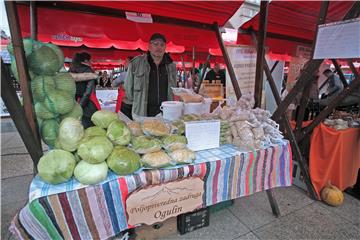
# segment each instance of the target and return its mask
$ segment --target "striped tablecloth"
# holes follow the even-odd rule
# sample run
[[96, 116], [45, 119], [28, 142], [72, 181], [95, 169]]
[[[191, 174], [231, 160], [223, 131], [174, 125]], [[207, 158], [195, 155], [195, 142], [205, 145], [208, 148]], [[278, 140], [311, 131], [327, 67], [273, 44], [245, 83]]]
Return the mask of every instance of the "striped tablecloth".
[[30, 187], [30, 202], [17, 215], [12, 222], [10, 230], [14, 236], [20, 239], [105, 239], [117, 235], [122, 231], [132, 227], [127, 222], [125, 203], [127, 196], [135, 190], [145, 186], [163, 183], [193, 176], [203, 178], [204, 184], [203, 205], [207, 206], [248, 195], [275, 187], [290, 186], [292, 182], [292, 159], [290, 143], [286, 141], [280, 144], [252, 152], [242, 152], [232, 145], [226, 145], [216, 149], [197, 152], [197, 159], [195, 164], [176, 167], [168, 169], [150, 170], [143, 170], [127, 176], [120, 177], [111, 172], [107, 180], [97, 185], [85, 186], [80, 184], [75, 180], [56, 186], [45, 184], [36, 177]]

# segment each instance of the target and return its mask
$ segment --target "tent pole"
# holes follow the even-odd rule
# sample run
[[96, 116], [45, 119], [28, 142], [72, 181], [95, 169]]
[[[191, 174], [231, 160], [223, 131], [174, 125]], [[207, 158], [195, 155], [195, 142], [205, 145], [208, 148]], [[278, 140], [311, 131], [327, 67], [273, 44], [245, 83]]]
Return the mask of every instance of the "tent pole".
[[360, 77], [352, 63], [352, 62], [349, 61], [349, 66], [350, 66], [354, 67], [352, 69], [355, 76], [355, 78], [348, 87], [347, 87], [338, 95], [333, 99], [332, 99], [328, 105], [312, 122], [312, 123], [305, 128], [304, 129], [298, 139], [298, 141], [302, 140], [305, 136], [311, 132], [315, 127], [329, 115], [341, 100], [342, 100], [349, 94], [360, 86]]
[[259, 32], [257, 38], [257, 50], [256, 69], [255, 86], [254, 93], [255, 103], [255, 107], [261, 107], [262, 96], [263, 86], [263, 66], [264, 64], [265, 46], [266, 33], [267, 23], [268, 8], [269, 2], [267, 1], [261, 1], [260, 9], [259, 26]]
[[[35, 121], [35, 116], [32, 103], [33, 103], [32, 96], [29, 85], [30, 79], [24, 49], [20, 28], [18, 14], [15, 2], [11, 1], [5, 1], [5, 5], [8, 18], [9, 25], [14, 51], [15, 60], [16, 60], [17, 69], [20, 81], [20, 85], [22, 93], [23, 98], [23, 102], [26, 118], [23, 120], [27, 120], [33, 133], [33, 140], [40, 149], [41, 151], [41, 144], [39, 134], [38, 127]], [[32, 159], [35, 161], [37, 159]]]
[[36, 1], [31, 1], [30, 4], [30, 21], [31, 37], [32, 39], [37, 40], [37, 20], [38, 20], [37, 16], [37, 12]]
[[[281, 103], [276, 110], [273, 115], [273, 119], [276, 121], [280, 119], [282, 115], [283, 111], [284, 113], [288, 107], [297, 95], [298, 92], [300, 91], [307, 85], [311, 78], [313, 74], [320, 66], [323, 61], [323, 59], [312, 59], [304, 70], [302, 74], [300, 76], [294, 87], [285, 98]], [[343, 20], [347, 20], [358, 17], [360, 13], [360, 1], [356, 1], [353, 5], [349, 11], [347, 12], [343, 18]]]
[[336, 59], [331, 59], [332, 63], [333, 63], [338, 74], [345, 88], [348, 87], [348, 84], [344, 75], [339, 64], [338, 63]]
[[[9, 70], [5, 65], [1, 58], [1, 96], [3, 100], [5, 105], [8, 110], [23, 141], [32, 159], [35, 167], [43, 153], [42, 152], [41, 146], [38, 145], [38, 142], [33, 140], [35, 138], [31, 128], [28, 121], [26, 121], [26, 114], [19, 100], [15, 90], [12, 84], [10, 75]], [[36, 173], [36, 166], [35, 168], [34, 168]]]
[[208, 54], [205, 64], [205, 65], [202, 70], [201, 77], [199, 80], [199, 82], [197, 88], [195, 89], [195, 93], [199, 93], [200, 88], [203, 81], [205, 77], [205, 72], [206, 74], [207, 67], [209, 64], [211, 56], [212, 55]]
[[[316, 193], [312, 184], [311, 181], [307, 164], [302, 156], [301, 152], [296, 140], [289, 121], [285, 113], [283, 113], [284, 117], [284, 123], [286, 130], [286, 132], [295, 156], [299, 164], [302, 174], [303, 172], [305, 182], [311, 198], [316, 199], [317, 197]], [[271, 89], [274, 97], [278, 106], [281, 102], [281, 98], [279, 93], [277, 90], [275, 82], [273, 78], [269, 69], [269, 67], [266, 61], [264, 61], [264, 70]]]
[[[295, 132], [295, 135], [298, 135], [301, 131], [303, 121], [306, 109], [307, 108], [309, 95], [312, 83], [310, 81], [310, 84], [306, 85], [302, 94], [300, 102], [299, 109], [297, 116]], [[312, 55], [311, 59], [313, 59], [313, 55], [315, 50], [316, 38], [317, 40], [318, 26], [321, 24], [325, 23], [326, 18], [328, 10], [329, 2], [330, 1], [322, 1], [318, 19], [317, 26], [316, 24], [315, 37], [312, 46]], [[314, 81], [314, 75], [311, 79], [311, 81]]]
[[219, 45], [223, 55], [226, 66], [227, 66], [227, 70], [229, 74], [235, 93], [237, 99], [241, 99], [240, 98], [242, 95], [240, 88], [238, 84], [234, 70], [232, 65], [227, 51], [225, 47], [225, 45], [221, 36], [221, 33], [217, 22], [214, 23], [214, 28]]

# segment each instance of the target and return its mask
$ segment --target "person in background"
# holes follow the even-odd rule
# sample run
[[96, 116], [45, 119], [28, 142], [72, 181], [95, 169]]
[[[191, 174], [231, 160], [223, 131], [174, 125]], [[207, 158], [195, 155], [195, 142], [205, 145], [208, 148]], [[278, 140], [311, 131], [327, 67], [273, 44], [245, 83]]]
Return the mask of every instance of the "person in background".
[[176, 66], [171, 58], [169, 54], [165, 53], [166, 47], [166, 40], [165, 36], [159, 33], [154, 33], [151, 37], [149, 41], [147, 54], [135, 57], [129, 65], [126, 79], [124, 84], [126, 93], [126, 102], [132, 102], [132, 115], [145, 116], [156, 116], [160, 111], [161, 102], [166, 101], [173, 100], [173, 95], [171, 87], [176, 87]]
[[102, 71], [99, 71], [97, 81], [98, 79], [97, 84], [97, 86], [102, 87], [103, 86], [103, 82], [102, 75], [103, 74]]
[[343, 85], [339, 77], [333, 72], [329, 69], [327, 69], [323, 71], [323, 76], [324, 74], [327, 78], [327, 80], [326, 80], [328, 84], [327, 93], [325, 97], [325, 98], [329, 98], [337, 95], [342, 91], [343, 87]]
[[191, 74], [187, 81], [187, 85], [186, 88], [190, 89], [194, 89], [196, 87], [199, 80], [199, 70], [195, 68], [193, 69], [191, 69]]
[[128, 67], [130, 63], [133, 58], [134, 57], [130, 56], [126, 58], [124, 66], [124, 71], [119, 74], [118, 77], [113, 80], [112, 86], [114, 87], [118, 87], [118, 96], [116, 105], [115, 112], [118, 112], [119, 110], [132, 120], [132, 112], [131, 114], [132, 108], [132, 103], [130, 102], [126, 102], [125, 93], [124, 87], [123, 86], [126, 78]]
[[205, 80], [209, 80], [210, 83], [214, 83], [216, 79], [217, 80], [220, 80], [224, 87], [225, 85], [225, 73], [224, 71], [220, 69], [220, 65], [219, 63], [215, 63], [214, 69], [210, 70], [205, 76]]
[[[76, 92], [75, 97], [77, 102], [79, 103], [83, 110], [82, 125], [86, 128], [90, 127], [94, 125], [91, 120], [91, 116], [97, 111], [101, 108], [95, 93], [96, 82], [96, 78], [88, 80], [81, 80], [81, 77], [79, 77], [80, 80], [76, 80]], [[70, 73], [80, 74], [87, 73], [95, 73], [91, 67], [91, 55], [85, 52], [80, 53], [76, 53], [73, 58], [72, 62], [69, 69]]]

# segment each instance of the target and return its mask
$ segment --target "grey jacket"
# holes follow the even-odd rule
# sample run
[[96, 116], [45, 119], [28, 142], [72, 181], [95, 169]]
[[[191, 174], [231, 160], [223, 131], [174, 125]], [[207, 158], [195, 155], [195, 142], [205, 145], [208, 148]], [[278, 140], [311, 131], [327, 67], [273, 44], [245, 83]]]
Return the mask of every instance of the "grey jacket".
[[[137, 57], [132, 60], [128, 67], [127, 75], [124, 86], [126, 94], [126, 99], [123, 101], [128, 104], [132, 104], [132, 113], [141, 116], [147, 116], [148, 93], [149, 81], [150, 69], [150, 65], [148, 62], [146, 53]], [[171, 87], [176, 87], [176, 65], [173, 63], [165, 65], [168, 73], [168, 99], [170, 102], [173, 98], [173, 95]]]

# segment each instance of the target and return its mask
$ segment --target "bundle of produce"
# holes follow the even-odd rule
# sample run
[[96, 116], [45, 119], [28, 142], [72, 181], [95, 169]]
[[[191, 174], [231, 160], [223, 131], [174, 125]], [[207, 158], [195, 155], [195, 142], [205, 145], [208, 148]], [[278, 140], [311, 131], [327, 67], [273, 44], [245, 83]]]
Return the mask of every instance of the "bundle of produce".
[[134, 137], [132, 140], [132, 147], [136, 153], [143, 154], [159, 151], [160, 151], [162, 147], [162, 142], [158, 139], [148, 136], [137, 136], [139, 137]]
[[174, 134], [164, 137], [163, 141], [163, 145], [164, 149], [168, 151], [172, 151], [185, 148], [187, 143], [187, 140], [185, 136], [177, 135], [175, 134]]
[[175, 165], [175, 164], [170, 157], [166, 152], [161, 150], [161, 151], [154, 152], [145, 154], [141, 159], [141, 162], [143, 166], [151, 168], [158, 168], [167, 167]]
[[[44, 43], [27, 38], [23, 39], [25, 54], [29, 69], [30, 81], [31, 79], [30, 85], [34, 101], [34, 108], [38, 120], [41, 136], [44, 142], [51, 147], [55, 147], [55, 141], [56, 137], [54, 134], [58, 132], [59, 125], [61, 120], [67, 117], [73, 117], [80, 120], [82, 116], [82, 109], [75, 102], [75, 82], [69, 73], [59, 73], [59, 70], [63, 67], [64, 61], [64, 57], [60, 48], [55, 45], [48, 43]], [[8, 49], [12, 59], [11, 69], [16, 79], [19, 80], [16, 66], [16, 62], [13, 55], [14, 54], [12, 44], [8, 44]], [[55, 129], [50, 129], [50, 125]], [[46, 133], [51, 132], [50, 136]]]
[[189, 164], [193, 163], [196, 158], [196, 157], [195, 153], [191, 150], [187, 148], [181, 148], [183, 149], [178, 149], [171, 152], [169, 154], [171, 158], [174, 162], [176, 164]]
[[127, 125], [130, 129], [133, 136], [140, 136], [144, 135], [142, 130], [141, 128], [141, 124], [139, 122], [131, 121], [126, 123], [128, 124]]
[[324, 124], [337, 130], [343, 130], [349, 128], [348, 122], [342, 119], [325, 119], [324, 122]]
[[245, 98], [241, 97], [236, 104], [230, 107], [225, 106], [214, 111], [213, 118], [221, 118], [221, 144], [229, 143], [237, 146], [247, 151], [257, 149], [272, 144], [277, 143], [283, 139], [283, 135], [279, 130], [278, 124], [270, 119], [270, 112], [262, 109], [252, 109], [253, 104], [253, 100], [245, 96]]
[[165, 136], [170, 134], [170, 128], [166, 123], [161, 120], [155, 119], [145, 119], [142, 125], [142, 129], [143, 133], [147, 135], [152, 136], [160, 137]]

